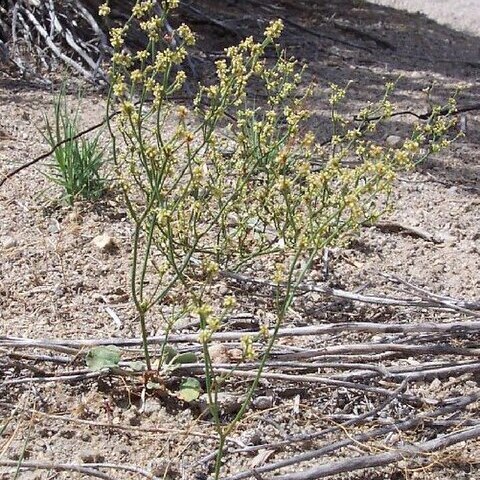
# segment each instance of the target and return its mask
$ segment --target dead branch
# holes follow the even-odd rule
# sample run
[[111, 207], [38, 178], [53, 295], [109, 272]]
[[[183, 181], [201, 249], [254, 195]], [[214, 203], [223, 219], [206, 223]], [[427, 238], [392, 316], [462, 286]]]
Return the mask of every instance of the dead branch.
[[397, 232], [404, 233], [411, 236], [420, 238], [429, 242], [437, 244], [443, 243], [443, 241], [433, 234], [419, 227], [415, 227], [401, 222], [395, 221], [380, 221], [373, 224], [367, 224], [381, 231], [393, 232]]
[[[432, 322], [407, 324], [400, 323], [384, 324], [364, 322], [347, 322], [301, 327], [284, 328], [278, 331], [278, 338], [290, 337], [328, 335], [350, 332], [362, 332], [374, 334], [385, 333], [393, 334], [398, 333], [402, 334], [415, 333], [439, 333], [460, 336], [470, 333], [478, 333], [480, 329], [480, 320], [470, 322], [461, 322], [439, 323]], [[32, 339], [8, 336], [0, 336], [0, 347], [31, 348], [39, 347], [46, 348], [54, 347], [81, 348], [102, 345], [115, 345], [121, 347], [138, 347], [142, 345], [142, 340], [135, 338], [128, 339], [116, 338], [90, 339]], [[198, 343], [198, 334], [169, 334], [168, 339], [163, 335], [150, 337], [148, 343], [152, 345], [157, 344], [163, 344], [167, 339], [169, 343]], [[218, 332], [212, 335], [212, 341], [222, 342], [240, 340], [246, 335], [257, 336], [259, 331], [243, 331], [241, 332]], [[414, 351], [415, 346], [398, 346], [387, 344], [380, 347], [383, 352], [389, 348]], [[366, 348], [375, 348], [375, 344], [368, 344]], [[269, 332], [273, 335], [273, 329]], [[321, 352], [326, 352], [322, 348]], [[361, 348], [365, 349], [365, 345]]]
[[456, 444], [480, 437], [480, 425], [476, 426], [442, 436], [426, 442], [405, 445], [395, 451], [387, 452], [375, 455], [366, 455], [341, 461], [333, 462], [325, 464], [319, 467], [315, 467], [301, 472], [282, 475], [278, 475], [272, 478], [279, 480], [315, 480], [340, 473], [351, 472], [362, 469], [383, 466], [403, 460], [417, 457], [421, 457], [434, 452], [445, 449]]
[[[362, 332], [374, 334], [385, 333], [393, 334], [398, 333], [404, 334], [413, 333], [439, 333], [457, 336], [480, 332], [480, 321], [465, 322], [438, 323], [432, 322], [406, 324], [400, 323], [384, 324], [364, 322], [347, 322], [301, 327], [296, 327], [280, 329], [277, 334], [278, 338], [291, 337], [329, 335], [350, 332]], [[141, 339], [133, 338], [129, 339], [115, 338], [91, 339], [32, 339], [8, 336], [0, 336], [0, 347], [19, 348], [33, 348], [38, 347], [42, 348], [59, 347], [81, 348], [102, 345], [115, 345], [121, 347], [138, 347], [142, 345]], [[168, 340], [169, 343], [198, 343], [198, 333], [192, 334], [171, 334], [167, 337], [163, 335], [150, 337], [147, 342], [151, 345], [162, 344]], [[240, 340], [247, 335], [255, 337], [260, 332], [256, 331], [228, 332], [218, 332], [212, 335], [212, 341], [224, 342]], [[388, 344], [382, 346], [382, 351], [388, 350], [388, 346], [394, 349], [403, 347]], [[369, 344], [366, 348], [375, 348], [375, 344]], [[414, 345], [405, 349], [414, 349]], [[272, 329], [269, 334], [274, 334]]]
[[[289, 436], [287, 439], [281, 441], [245, 447], [231, 451], [223, 452], [226, 454], [249, 453], [261, 450], [275, 450], [280, 449], [285, 446], [295, 444], [293, 443], [307, 442], [321, 438], [328, 434], [334, 433], [351, 427], [363, 424], [369, 418], [374, 418], [380, 412], [397, 399], [400, 394], [406, 390], [408, 380], [404, 380], [400, 386], [388, 397], [376, 407], [352, 419], [342, 422], [342, 424], [320, 430], [312, 433]], [[192, 466], [194, 467], [211, 460], [216, 453], [207, 456], [195, 462]]]
[[22, 7], [22, 10], [38, 32], [43, 38], [50, 49], [56, 56], [66, 64], [78, 72], [85, 78], [90, 81], [92, 81], [92, 77], [91, 73], [84, 69], [81, 64], [80, 64], [62, 52], [52, 40], [48, 33], [45, 29], [40, 23], [35, 16], [29, 9]]
[[[365, 295], [325, 286], [305, 284], [301, 284], [296, 289], [301, 293], [306, 293], [313, 292], [322, 294], [326, 296], [346, 300], [364, 303], [395, 306], [405, 306], [425, 308], [440, 308], [457, 311], [468, 312], [475, 316], [480, 316], [476, 311], [480, 311], [480, 302], [473, 302], [458, 300], [449, 297], [432, 294], [426, 291], [422, 291], [422, 295], [420, 300], [412, 298], [394, 298], [386, 296]], [[244, 275], [228, 271], [221, 271], [221, 276], [243, 283], [248, 283], [265, 287], [276, 290], [283, 287], [266, 280], [249, 277]]]
[[33, 461], [20, 461], [4, 460], [0, 459], [0, 466], [13, 467], [20, 467], [20, 469], [36, 469], [62, 471], [72, 472], [76, 472], [93, 477], [100, 478], [106, 480], [115, 480], [115, 478], [100, 471], [99, 468], [121, 470], [134, 473], [150, 480], [159, 480], [157, 477], [144, 470], [134, 466], [129, 465], [125, 465], [105, 463], [85, 463], [81, 465], [49, 462]]
[[[480, 399], [480, 394], [459, 397], [456, 401], [441, 407], [430, 413], [422, 414], [404, 421], [377, 428], [365, 433], [361, 433], [335, 442], [329, 442], [326, 446], [260, 467], [255, 470], [260, 474], [269, 472], [319, 458], [352, 444], [362, 444], [373, 439], [383, 436], [391, 432], [401, 432], [411, 430], [431, 420], [452, 412], [457, 412]], [[321, 476], [315, 476], [307, 477], [312, 479], [323, 478], [338, 473], [350, 472], [360, 468], [368, 468], [374, 466], [382, 466], [402, 460], [403, 448], [390, 452], [395, 456], [386, 463], [380, 465], [375, 464], [354, 468], [350, 460], [328, 463], [320, 468], [326, 468], [325, 472], [320, 470]], [[229, 477], [225, 480], [242, 480], [250, 477], [251, 469]], [[446, 437], [441, 437], [431, 441], [439, 450], [453, 444], [465, 440], [458, 440], [446, 446], [442, 441]], [[366, 456], [351, 460], [355, 461], [361, 460], [365, 462], [377, 456]], [[475, 434], [472, 438], [480, 437], [480, 426], [475, 426]], [[421, 444], [414, 446], [407, 446], [407, 451], [413, 451], [417, 446], [417, 453]], [[302, 476], [293, 478], [300, 480], [306, 478]], [[285, 477], [277, 477], [273, 477], [285, 480]], [[316, 474], [320, 471], [315, 467]], [[340, 467], [339, 471], [333, 470]], [[308, 472], [303, 470], [302, 474]], [[461, 425], [461, 420], [457, 423]], [[423, 449], [422, 453], [427, 452]], [[469, 432], [469, 429], [463, 432]]]
[[99, 478], [105, 480], [116, 480], [115, 478], [99, 471], [93, 468], [89, 468], [87, 464], [80, 465], [49, 462], [31, 461], [23, 461], [23, 462], [8, 460], [4, 460], [0, 459], [0, 466], [16, 468], [19, 466], [24, 469], [32, 469], [51, 470], [71, 472], [77, 472], [92, 477]]
[[399, 355], [418, 356], [429, 355], [450, 355], [471, 356], [478, 357], [480, 354], [480, 349], [455, 346], [443, 343], [439, 344], [422, 345], [410, 344], [384, 343], [375, 343], [370, 343], [344, 344], [337, 346], [326, 346], [321, 349], [306, 349], [295, 352], [279, 353], [273, 353], [271, 358], [277, 358], [287, 360], [326, 357], [336, 357], [341, 355], [345, 360], [345, 354], [350, 359], [363, 354], [375, 354], [396, 353]]
[[57, 375], [51, 376], [30, 377], [7, 380], [3, 381], [0, 385], [0, 388], [13, 385], [17, 385], [27, 383], [50, 383], [55, 382], [64, 383], [69, 383], [91, 379], [100, 377], [101, 376], [107, 375], [110, 373], [107, 371], [96, 372], [88, 371], [82, 373], [72, 372], [72, 374]]

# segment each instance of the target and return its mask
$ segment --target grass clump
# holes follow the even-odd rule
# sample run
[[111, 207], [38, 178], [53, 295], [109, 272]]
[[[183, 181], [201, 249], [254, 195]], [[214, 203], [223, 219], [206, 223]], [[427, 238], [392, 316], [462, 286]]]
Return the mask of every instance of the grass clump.
[[[262, 371], [301, 286], [324, 248], [351, 237], [365, 221], [375, 221], [385, 210], [397, 172], [413, 167], [423, 156], [446, 144], [445, 135], [451, 125], [440, 117], [440, 110], [433, 111], [425, 129], [419, 124], [400, 148], [388, 148], [370, 139], [378, 124], [390, 116], [393, 108], [388, 97], [394, 85], [387, 85], [384, 98], [362, 110], [354, 126], [336, 111], [345, 96], [345, 89], [333, 85], [330, 94], [332, 138], [328, 145], [320, 145], [308, 127], [310, 87], [302, 88], [302, 67], [282, 50], [277, 42], [283, 27], [281, 20], [270, 23], [259, 42], [250, 37], [225, 51], [225, 58], [216, 62], [216, 82], [201, 86], [190, 108], [174, 104], [169, 98], [182, 88], [187, 76], [182, 68], [188, 49], [196, 40], [187, 25], [180, 25], [173, 37], [162, 33], [175, 1], [164, 1], [161, 16], [154, 13], [152, 1], [137, 2], [126, 25], [111, 30], [111, 43], [114, 48], [108, 109], [118, 109], [117, 124], [109, 123], [116, 174], [133, 226], [133, 248], [131, 288], [138, 315], [149, 379], [156, 374], [147, 341], [152, 323], [158, 318], [167, 336], [177, 320], [188, 315], [198, 319], [198, 341], [201, 345], [205, 372], [204, 383], [210, 410], [220, 439], [214, 475], [220, 479], [223, 445], [244, 414], [261, 378]], [[241, 362], [257, 360], [257, 375], [246, 391], [242, 407], [230, 422], [224, 423], [217, 400], [230, 375], [217, 373], [209, 350], [217, 332], [228, 330], [228, 317], [239, 305], [233, 290], [219, 298], [215, 292], [225, 272], [261, 272], [262, 279], [269, 279], [274, 291], [270, 305], [276, 316], [272, 323], [259, 325], [258, 334], [243, 337]], [[132, 23], [139, 24], [149, 41], [146, 49], [132, 54], [123, 49], [124, 40]], [[261, 102], [250, 93], [252, 85], [266, 100]], [[100, 12], [108, 15], [108, 6], [104, 5]]]
[[90, 200], [98, 198], [104, 193], [106, 181], [101, 172], [105, 162], [103, 149], [99, 144], [99, 134], [89, 138], [84, 137], [75, 138], [79, 133], [79, 107], [72, 113], [67, 101], [64, 88], [55, 100], [54, 109], [54, 118], [53, 122], [46, 118], [46, 126], [43, 135], [52, 148], [62, 142], [55, 150], [52, 161], [49, 165], [49, 170], [46, 175], [49, 180], [60, 186], [63, 192], [62, 198], [71, 206], [79, 198]]

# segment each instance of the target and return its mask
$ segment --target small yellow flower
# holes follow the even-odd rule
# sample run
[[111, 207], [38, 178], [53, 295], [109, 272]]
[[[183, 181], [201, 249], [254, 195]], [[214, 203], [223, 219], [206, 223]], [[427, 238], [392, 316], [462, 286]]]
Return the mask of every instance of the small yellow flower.
[[116, 97], [120, 97], [123, 96], [126, 91], [127, 87], [125, 83], [124, 84], [123, 79], [120, 79], [116, 81], [112, 88], [113, 92]]
[[176, 73], [175, 81], [173, 82], [178, 86], [176, 87], [181, 87], [184, 83], [186, 80], [186, 73], [182, 70], [181, 70]]
[[275, 271], [273, 277], [273, 282], [278, 285], [282, 283], [285, 279], [285, 265], [281, 263], [277, 263], [275, 266]]
[[103, 3], [105, 4], [100, 5], [98, 12], [100, 16], [107, 16], [110, 14], [111, 10], [107, 3]]
[[204, 344], [208, 343], [210, 341], [213, 332], [207, 329], [201, 329], [199, 335], [199, 343]]
[[276, 39], [280, 36], [282, 32], [284, 27], [283, 22], [281, 19], [277, 19], [277, 20], [270, 22], [269, 26], [266, 28], [265, 33], [265, 37], [270, 40], [272, 40]]
[[255, 358], [255, 354], [253, 346], [253, 341], [251, 336], [247, 335], [243, 337], [242, 337], [241, 341], [244, 359], [248, 360], [252, 360]]
[[262, 323], [259, 328], [259, 332], [261, 336], [265, 339], [267, 339], [270, 335], [270, 333], [268, 325], [266, 323]]
[[215, 262], [212, 260], [208, 260], [203, 264], [203, 268], [204, 272], [208, 277], [212, 277], [216, 275], [219, 271], [219, 265]]
[[131, 81], [134, 83], [139, 83], [141, 82], [143, 77], [142, 72], [138, 69], [134, 69], [130, 74]]
[[236, 300], [234, 296], [227, 296], [224, 298], [223, 305], [225, 309], [230, 309], [234, 308], [236, 304]]
[[184, 106], [183, 105], [178, 108], [178, 114], [180, 119], [183, 120], [185, 119], [188, 113], [188, 109]]
[[212, 332], [215, 332], [219, 330], [221, 326], [221, 324], [220, 319], [216, 316], [210, 315], [207, 320], [207, 324], [209, 328]]
[[110, 33], [110, 41], [112, 46], [116, 49], [120, 49], [124, 44], [124, 33], [125, 33], [123, 28], [113, 28]]
[[193, 33], [188, 25], [182, 24], [176, 29], [177, 33], [183, 40], [187, 46], [193, 46], [195, 43], [195, 37]]
[[196, 312], [201, 318], [205, 320], [212, 314], [213, 310], [213, 309], [210, 305], [206, 304], [203, 304], [197, 308], [196, 311]]

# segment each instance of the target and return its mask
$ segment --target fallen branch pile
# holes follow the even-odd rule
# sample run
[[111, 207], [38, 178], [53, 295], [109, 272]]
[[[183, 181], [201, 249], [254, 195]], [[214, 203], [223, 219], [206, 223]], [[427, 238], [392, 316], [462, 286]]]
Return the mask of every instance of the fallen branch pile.
[[[136, 0], [109, 0], [111, 11], [107, 18], [98, 17], [98, 9], [104, 0], [48, 0], [44, 1], [34, 0], [0, 0], [0, 67], [7, 65], [22, 76], [37, 79], [48, 72], [61, 70], [65, 67], [94, 85], [104, 85], [108, 83], [107, 71], [112, 49], [109, 43], [108, 34], [110, 28], [124, 25]], [[132, 24], [125, 41], [126, 48], [134, 51], [146, 47], [147, 39], [137, 24]], [[168, 22], [164, 29], [172, 38], [171, 42], [176, 43], [176, 37], [173, 29]], [[162, 16], [161, 2], [156, 2], [153, 13]]]
[[[310, 402], [315, 398], [322, 404], [325, 412], [322, 424], [301, 434], [287, 436], [272, 442], [253, 446], [243, 445], [233, 438], [224, 451], [226, 462], [231, 455], [258, 455], [263, 452], [276, 452], [274, 460], [229, 476], [227, 480], [240, 480], [250, 478], [268, 478], [280, 480], [315, 479], [356, 470], [387, 465], [401, 461], [412, 468], [419, 465], [423, 468], [440, 461], [435, 452], [443, 452], [450, 447], [480, 438], [480, 394], [468, 380], [480, 377], [480, 349], [476, 341], [480, 332], [480, 322], [457, 319], [453, 321], [394, 323], [354, 322], [342, 323], [323, 323], [311, 326], [282, 328], [278, 334], [281, 339], [267, 363], [262, 379], [264, 388], [274, 392], [277, 401], [281, 402], [285, 391], [294, 388], [298, 392], [293, 404], [293, 411], [301, 409], [300, 399]], [[31, 339], [2, 336], [0, 340], [0, 361], [5, 375], [0, 390], [12, 392], [26, 384], [40, 385], [55, 382], [84, 382], [109, 377], [112, 382], [119, 377], [141, 388], [145, 373], [128, 370], [129, 361], [142, 359], [139, 339]], [[470, 312], [475, 318], [480, 307], [478, 302], [460, 301], [431, 293], [412, 284], [395, 279], [411, 292], [409, 299], [355, 294], [342, 291], [324, 290], [324, 295], [350, 301], [392, 305], [396, 308], [449, 310], [457, 316]], [[125, 359], [117, 368], [93, 372], [81, 366], [88, 347], [111, 344], [122, 347]], [[103, 470], [112, 468], [128, 470], [146, 478], [156, 478], [147, 471], [130, 466], [58, 464], [31, 461], [23, 463], [23, 468], [44, 468], [76, 471], [100, 478], [111, 478]], [[215, 363], [216, 372], [229, 378], [229, 389], [235, 390], [236, 380], [254, 378], [259, 362], [237, 364], [223, 359]], [[261, 352], [264, 344], [255, 329], [217, 333], [212, 340], [228, 349], [238, 348], [241, 338], [248, 334], [257, 338], [257, 350]], [[196, 333], [183, 332], [169, 335], [168, 342], [182, 345], [181, 351], [199, 351]], [[203, 362], [180, 365], [171, 376], [203, 376]], [[245, 288], [246, 284], [254, 285], [265, 294], [270, 287], [267, 282], [228, 274], [229, 278]], [[212, 462], [213, 453], [189, 466], [194, 469]], [[163, 344], [165, 336], [156, 336], [149, 339], [152, 344]], [[347, 457], [337, 455], [349, 447], [355, 447]], [[0, 459], [0, 465], [12, 467], [13, 462]], [[304, 286], [305, 294], [321, 289]], [[291, 473], [293, 469], [302, 469], [302, 473]], [[249, 314], [237, 315], [244, 320]], [[294, 337], [301, 341], [288, 342]]]
[[0, 4], [0, 40], [3, 46], [3, 63], [9, 63], [23, 76], [36, 76], [40, 73], [56, 69], [61, 65], [65, 65], [92, 83], [106, 82], [104, 62], [108, 57], [110, 49], [104, 27], [96, 14], [100, 2], [93, 0], [46, 1], [28, 0], [3, 0]]

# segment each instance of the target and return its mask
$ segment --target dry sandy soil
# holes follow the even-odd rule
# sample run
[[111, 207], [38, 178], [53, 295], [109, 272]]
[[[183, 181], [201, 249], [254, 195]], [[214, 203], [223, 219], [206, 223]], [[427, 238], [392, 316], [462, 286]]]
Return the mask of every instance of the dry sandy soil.
[[[210, 475], [216, 442], [211, 420], [199, 416], [199, 408], [151, 393], [142, 402], [140, 381], [107, 376], [77, 381], [14, 381], [85, 371], [84, 352], [52, 351], [30, 347], [13, 350], [4, 337], [64, 339], [133, 338], [139, 334], [128, 286], [131, 227], [116, 192], [93, 204], [80, 203], [73, 209], [57, 204], [58, 193], [41, 174], [46, 165], [37, 165], [8, 180], [0, 190], [0, 461], [57, 463], [135, 465], [160, 478], [200, 480]], [[257, 7], [254, 19], [241, 2], [228, 2], [231, 29], [213, 28], [197, 17], [190, 18], [193, 28], [200, 32], [200, 46], [205, 54], [194, 59], [200, 73], [206, 75], [219, 50], [248, 34], [258, 34], [269, 19], [281, 15], [288, 19], [284, 40], [291, 53], [310, 63], [307, 78], [318, 85], [311, 107], [320, 140], [329, 136], [326, 92], [330, 82], [345, 84], [350, 81], [348, 113], [352, 115], [367, 102], [379, 98], [386, 81], [400, 79], [392, 100], [398, 108], [424, 114], [428, 107], [423, 89], [433, 85], [433, 99], [444, 102], [460, 83], [463, 87], [457, 99], [460, 107], [473, 107], [461, 116], [467, 131], [449, 150], [431, 158], [398, 180], [393, 198], [395, 209], [383, 227], [365, 227], [348, 247], [331, 249], [327, 277], [320, 266], [315, 278], [324, 285], [367, 294], [414, 296], [381, 275], [392, 274], [437, 294], [479, 302], [480, 293], [480, 39], [417, 15], [356, 1], [337, 0], [329, 2], [278, 2], [277, 8]], [[424, 420], [407, 432], [394, 432], [370, 442], [354, 442], [350, 446], [258, 478], [282, 478], [275, 475], [350, 458], [391, 451], [411, 442], [424, 442], [480, 422], [478, 349], [480, 344], [479, 332], [467, 333], [460, 328], [448, 333], [349, 332], [343, 327], [334, 333], [284, 340], [277, 351], [352, 346], [352, 351], [318, 358], [331, 364], [284, 372], [358, 381], [366, 372], [359, 363], [386, 367], [397, 372], [414, 372], [425, 364], [433, 369], [459, 366], [451, 373], [434, 375], [403, 385], [404, 390], [390, 397], [352, 387], [277, 380], [262, 382], [254, 404], [232, 436], [224, 462], [222, 478], [350, 438], [362, 431], [424, 415], [470, 394], [473, 398], [466, 411], [450, 412], [435, 420]], [[47, 149], [39, 130], [43, 124], [43, 113], [51, 111], [54, 95], [32, 82], [17, 80], [0, 71], [0, 176]], [[297, 306], [288, 326], [345, 324], [364, 321], [382, 326], [391, 322], [415, 326], [473, 320], [463, 313], [423, 308], [368, 305], [313, 295]], [[334, 479], [480, 479], [480, 441], [471, 439], [441, 453], [402, 460], [394, 465], [338, 475]], [[243, 320], [231, 328], [257, 329], [259, 317], [269, 310], [269, 302], [241, 286], [226, 283], [221, 287], [236, 289]], [[0, 479], [81, 479], [88, 475], [51, 468], [17, 470], [16, 466], [0, 466]], [[354, 352], [354, 346], [365, 342], [430, 348], [429, 354]], [[102, 119], [104, 100], [100, 94], [90, 93], [82, 102], [82, 123], [87, 126]], [[394, 134], [405, 138], [412, 124], [410, 115], [394, 117], [381, 131], [381, 141]], [[104, 253], [92, 244], [92, 238], [106, 232], [114, 238], [118, 248]], [[394, 391], [402, 381], [374, 375], [366, 386]], [[319, 432], [331, 428], [310, 441], [272, 447], [271, 443], [290, 439], [294, 435]], [[236, 409], [230, 398], [240, 394], [245, 385], [242, 379], [228, 385], [227, 409]], [[141, 473], [102, 467], [114, 479], [141, 478]], [[364, 425], [334, 427], [373, 409]], [[196, 324], [180, 326], [180, 333], [195, 333]], [[469, 2], [421, 2], [430, 13], [429, 3], [465, 5]], [[121, 318], [121, 326], [112, 321], [107, 306]], [[466, 31], [474, 27], [472, 14], [463, 25]], [[161, 324], [152, 321], [150, 331], [161, 333]], [[357, 363], [339, 370], [334, 364]], [[438, 354], [443, 348], [452, 354]]]
[[433, 1], [429, 0], [371, 0], [371, 3], [402, 9], [415, 13], [419, 12], [438, 22], [449, 26], [457, 30], [468, 32], [475, 35], [480, 35], [480, 4], [475, 0], [437, 0]]

